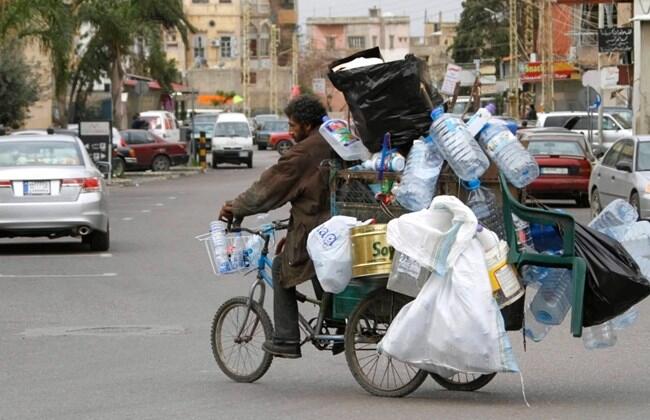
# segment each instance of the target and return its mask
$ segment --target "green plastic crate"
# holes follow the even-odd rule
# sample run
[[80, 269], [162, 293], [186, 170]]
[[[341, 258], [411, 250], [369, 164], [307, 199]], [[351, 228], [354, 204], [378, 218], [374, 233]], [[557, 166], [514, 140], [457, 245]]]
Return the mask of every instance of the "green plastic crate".
[[352, 279], [344, 291], [338, 294], [334, 295], [333, 299], [332, 314], [332, 319], [343, 321], [347, 319], [362, 300], [371, 293], [376, 290], [381, 288], [385, 288], [387, 283], [387, 277], [370, 277], [366, 278], [356, 278]]

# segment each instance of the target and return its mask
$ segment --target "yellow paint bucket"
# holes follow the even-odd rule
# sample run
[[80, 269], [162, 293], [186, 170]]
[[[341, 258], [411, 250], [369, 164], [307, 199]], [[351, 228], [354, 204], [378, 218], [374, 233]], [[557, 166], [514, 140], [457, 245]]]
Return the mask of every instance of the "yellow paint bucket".
[[387, 224], [375, 224], [357, 227], [350, 229], [350, 235], [352, 247], [352, 273], [353, 277], [361, 277], [389, 275], [391, 271], [394, 249], [388, 245], [386, 237]]

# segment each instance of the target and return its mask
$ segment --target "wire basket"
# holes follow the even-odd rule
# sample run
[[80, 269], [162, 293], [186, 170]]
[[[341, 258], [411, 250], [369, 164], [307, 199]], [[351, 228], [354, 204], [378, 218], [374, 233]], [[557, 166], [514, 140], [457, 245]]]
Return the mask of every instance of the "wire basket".
[[230, 233], [225, 235], [225, 249], [223, 253], [217, 252], [221, 249], [217, 246], [215, 238], [210, 231], [201, 235], [196, 236], [196, 239], [203, 243], [209, 258], [213, 273], [217, 276], [232, 274], [256, 268], [264, 242], [261, 236], [243, 233]]

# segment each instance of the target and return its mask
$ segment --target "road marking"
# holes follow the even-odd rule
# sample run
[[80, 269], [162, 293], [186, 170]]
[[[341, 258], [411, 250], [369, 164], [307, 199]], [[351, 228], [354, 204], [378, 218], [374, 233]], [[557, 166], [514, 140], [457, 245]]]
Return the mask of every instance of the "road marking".
[[124, 217], [120, 220], [125, 221], [132, 221], [133, 219], [133, 217]]
[[13, 274], [4, 274], [0, 273], [0, 278], [78, 278], [113, 277], [117, 276], [117, 273], [109, 273], [87, 274], [27, 274], [23, 275]]
[[39, 328], [27, 329], [18, 335], [26, 337], [71, 336], [149, 336], [172, 335], [179, 335], [188, 334], [189, 330], [179, 325], [172, 325], [168, 326], [160, 325], [108, 325], [104, 326], [89, 326], [57, 327]]
[[151, 210], [147, 209], [145, 210], [141, 210], [141, 213], [151, 213]]
[[156, 202], [155, 206], [161, 207], [165, 205], [162, 203], [157, 203]]
[[173, 196], [169, 196], [168, 199], [170, 200], [174, 200], [178, 198], [174, 196]]

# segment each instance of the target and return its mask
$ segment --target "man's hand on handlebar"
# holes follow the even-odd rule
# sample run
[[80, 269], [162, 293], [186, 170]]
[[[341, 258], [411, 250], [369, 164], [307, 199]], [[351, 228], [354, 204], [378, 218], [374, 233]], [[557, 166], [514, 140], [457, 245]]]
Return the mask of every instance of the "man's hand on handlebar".
[[226, 222], [231, 223], [234, 217], [233, 210], [232, 201], [227, 201], [222, 207], [219, 214], [219, 220]]

